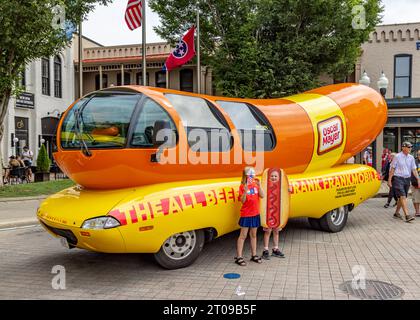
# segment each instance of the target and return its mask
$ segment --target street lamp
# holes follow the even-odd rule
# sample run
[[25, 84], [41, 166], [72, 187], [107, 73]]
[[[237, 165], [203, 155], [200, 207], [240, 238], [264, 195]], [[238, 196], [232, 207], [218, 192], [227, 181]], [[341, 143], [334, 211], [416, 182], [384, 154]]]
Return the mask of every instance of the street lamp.
[[383, 71], [382, 72], [381, 77], [380, 77], [378, 82], [377, 83], [379, 89], [381, 94], [385, 99], [385, 97], [389, 83], [389, 81], [388, 79], [385, 75]]
[[364, 73], [363, 72], [362, 76], [359, 81], [359, 84], [366, 85], [366, 86], [370, 86], [371, 81], [370, 80], [370, 79], [367, 74], [365, 70]]

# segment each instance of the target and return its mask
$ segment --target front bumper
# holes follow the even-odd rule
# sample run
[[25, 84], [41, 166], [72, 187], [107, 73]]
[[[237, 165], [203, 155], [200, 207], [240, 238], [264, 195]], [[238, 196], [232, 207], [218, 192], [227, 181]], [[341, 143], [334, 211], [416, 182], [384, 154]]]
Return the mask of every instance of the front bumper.
[[117, 228], [98, 230], [88, 230], [49, 221], [38, 216], [38, 218], [45, 230], [52, 235], [56, 237], [62, 237], [66, 238], [70, 246], [97, 252], [110, 253], [126, 253], [126, 245], [119, 229]]

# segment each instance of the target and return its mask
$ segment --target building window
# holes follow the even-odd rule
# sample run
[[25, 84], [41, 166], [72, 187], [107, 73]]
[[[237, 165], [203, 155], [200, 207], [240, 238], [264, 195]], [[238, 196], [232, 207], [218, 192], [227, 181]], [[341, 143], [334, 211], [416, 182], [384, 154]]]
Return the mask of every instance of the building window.
[[24, 69], [21, 74], [21, 81], [20, 85], [22, 86], [25, 91], [26, 89], [26, 70]]
[[398, 143], [397, 139], [398, 133], [398, 129], [396, 128], [385, 128], [383, 133], [384, 145], [383, 143], [384, 148], [391, 150], [391, 152], [398, 152]]
[[413, 147], [411, 151], [413, 155], [418, 151], [416, 150], [420, 150], [420, 129], [418, 128], [401, 128], [401, 132], [402, 136], [400, 142], [408, 141], [412, 143]]
[[[136, 72], [136, 84], [139, 85], [143, 85], [143, 74], [142, 72], [138, 72], [137, 74]], [[149, 74], [147, 71], [146, 76], [146, 86], [149, 86]]]
[[[108, 75], [106, 74], [102, 74], [102, 88], [107, 88], [108, 86]], [[100, 90], [100, 76], [99, 74], [95, 76], [95, 86], [96, 90]]]
[[41, 62], [42, 76], [42, 94], [45, 95], [50, 95], [50, 62], [48, 58], [42, 58]]
[[180, 90], [183, 91], [189, 92], [193, 92], [193, 70], [189, 69], [184, 69], [180, 71]]
[[264, 115], [258, 109], [251, 105], [245, 103], [222, 101], [216, 101], [227, 114], [228, 114], [239, 133], [243, 149], [246, 151], [270, 151], [274, 149], [276, 142], [274, 132], [270, 124]]
[[54, 59], [54, 96], [57, 98], [62, 98], [62, 65], [61, 58], [58, 56], [57, 55]]
[[117, 76], [117, 86], [126, 85], [130, 85], [131, 83], [131, 77], [130, 73], [126, 72], [124, 72], [124, 84], [122, 84], [121, 79], [121, 73], [118, 73]]
[[156, 81], [156, 87], [165, 88], [166, 88], [166, 72], [164, 71], [159, 71], [155, 73]]
[[399, 98], [411, 97], [411, 87], [412, 65], [412, 55], [402, 54], [404, 55], [396, 55], [394, 58], [394, 98], [400, 97]]

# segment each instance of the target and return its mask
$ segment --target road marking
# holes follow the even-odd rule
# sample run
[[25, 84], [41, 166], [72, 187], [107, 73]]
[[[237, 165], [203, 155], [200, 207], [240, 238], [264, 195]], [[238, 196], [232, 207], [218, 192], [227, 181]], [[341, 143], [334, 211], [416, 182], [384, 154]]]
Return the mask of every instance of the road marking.
[[9, 231], [14, 230], [25, 229], [29, 228], [40, 227], [40, 225], [38, 224], [34, 225], [24, 226], [18, 227], [4, 228], [0, 228], [0, 232], [3, 231]]

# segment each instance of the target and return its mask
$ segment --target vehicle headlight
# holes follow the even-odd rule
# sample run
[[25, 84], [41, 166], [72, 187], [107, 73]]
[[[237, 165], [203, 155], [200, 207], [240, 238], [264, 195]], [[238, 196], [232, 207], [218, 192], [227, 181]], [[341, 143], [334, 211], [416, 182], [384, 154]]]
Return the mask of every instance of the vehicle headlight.
[[82, 229], [92, 229], [90, 230], [108, 229], [117, 227], [121, 225], [119, 221], [113, 217], [107, 216], [109, 217], [100, 217], [87, 220], [82, 224]]

